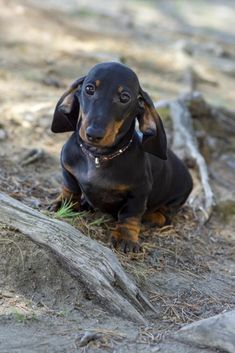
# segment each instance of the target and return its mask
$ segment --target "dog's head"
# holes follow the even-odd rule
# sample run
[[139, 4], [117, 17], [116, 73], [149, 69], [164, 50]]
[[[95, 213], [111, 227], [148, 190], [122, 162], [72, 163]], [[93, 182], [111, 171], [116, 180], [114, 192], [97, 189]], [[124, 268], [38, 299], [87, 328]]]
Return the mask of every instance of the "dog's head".
[[52, 124], [52, 132], [60, 132], [73, 131], [77, 130], [82, 140], [91, 145], [98, 147], [108, 147], [113, 146], [125, 136], [133, 124], [136, 117], [138, 119], [140, 129], [143, 134], [142, 142], [144, 150], [166, 160], [166, 137], [163, 125], [160, 117], [155, 109], [152, 101], [148, 94], [141, 88], [136, 74], [129, 68], [119, 63], [111, 62], [98, 64], [90, 70], [87, 76], [80, 78], [73, 83], [60, 99], [57, 103]]

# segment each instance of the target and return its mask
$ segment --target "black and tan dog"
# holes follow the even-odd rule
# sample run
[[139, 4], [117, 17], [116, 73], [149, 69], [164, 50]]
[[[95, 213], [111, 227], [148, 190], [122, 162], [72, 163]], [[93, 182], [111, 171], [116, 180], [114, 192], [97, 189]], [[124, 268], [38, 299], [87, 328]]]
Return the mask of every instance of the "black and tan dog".
[[[74, 132], [64, 146], [61, 155], [64, 182], [61, 194], [53, 205], [54, 209], [58, 208], [63, 200], [72, 200], [79, 207], [83, 198], [92, 207], [111, 214], [117, 217], [116, 227], [112, 233], [112, 242], [115, 247], [119, 247], [125, 252], [132, 251], [139, 252], [139, 243], [138, 239], [142, 219], [161, 226], [166, 223], [168, 214], [176, 210], [184, 203], [192, 189], [192, 180], [185, 166], [167, 146], [166, 136], [162, 122], [148, 94], [142, 90], [136, 75], [130, 68], [118, 63], [111, 62], [96, 65], [86, 76], [76, 80], [60, 99], [56, 107], [51, 130], [56, 133], [70, 131]], [[134, 129], [138, 119], [141, 136]]]

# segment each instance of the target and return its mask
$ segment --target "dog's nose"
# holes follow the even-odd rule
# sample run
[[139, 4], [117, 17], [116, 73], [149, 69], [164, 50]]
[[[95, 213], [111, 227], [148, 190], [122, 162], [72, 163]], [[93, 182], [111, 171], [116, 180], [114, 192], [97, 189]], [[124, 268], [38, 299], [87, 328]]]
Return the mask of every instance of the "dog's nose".
[[104, 131], [100, 129], [97, 129], [92, 127], [88, 127], [86, 130], [86, 134], [87, 138], [90, 142], [98, 142], [102, 140], [104, 136]]

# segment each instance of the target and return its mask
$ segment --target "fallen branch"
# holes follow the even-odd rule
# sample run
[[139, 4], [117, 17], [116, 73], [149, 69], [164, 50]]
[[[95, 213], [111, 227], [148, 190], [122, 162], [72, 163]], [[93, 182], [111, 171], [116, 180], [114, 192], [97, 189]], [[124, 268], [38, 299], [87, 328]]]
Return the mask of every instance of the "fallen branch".
[[196, 212], [200, 210], [199, 217], [200, 221], [203, 225], [210, 217], [214, 203], [214, 195], [210, 186], [208, 172], [205, 160], [201, 153], [200, 153], [192, 122], [192, 116], [188, 106], [194, 96], [194, 92], [189, 94], [185, 94], [175, 100], [160, 102], [156, 104], [156, 108], [169, 108], [173, 126], [173, 138], [172, 149], [182, 160], [192, 160], [196, 165], [200, 176], [201, 186], [197, 192], [193, 192], [189, 198], [189, 204]]
[[189, 198], [189, 203], [196, 211], [199, 210], [203, 212], [200, 215], [200, 219], [202, 223], [205, 223], [210, 217], [214, 203], [214, 196], [209, 182], [209, 178], [207, 166], [204, 158], [200, 152], [194, 130], [193, 128], [191, 114], [188, 108], [186, 103], [187, 95], [185, 95], [170, 104], [170, 108], [173, 125], [173, 144], [172, 148], [179, 157], [185, 160], [190, 159], [196, 163], [200, 177], [202, 188], [195, 197], [192, 193], [192, 197]]
[[115, 255], [110, 249], [87, 237], [67, 223], [50, 218], [14, 199], [0, 192], [0, 224], [16, 229], [38, 244], [43, 246], [51, 250], [62, 264], [68, 269], [70, 273], [79, 279], [91, 293], [95, 298], [100, 303], [109, 310], [127, 318], [140, 322], [146, 323], [141, 313], [144, 311], [143, 305], [155, 311], [155, 309], [133, 282], [125, 273]]
[[178, 340], [182, 342], [197, 345], [202, 345], [214, 349], [220, 349], [227, 352], [231, 353], [235, 353], [235, 310], [228, 312], [224, 313], [205, 319], [201, 320], [185, 326], [174, 334], [173, 338]]

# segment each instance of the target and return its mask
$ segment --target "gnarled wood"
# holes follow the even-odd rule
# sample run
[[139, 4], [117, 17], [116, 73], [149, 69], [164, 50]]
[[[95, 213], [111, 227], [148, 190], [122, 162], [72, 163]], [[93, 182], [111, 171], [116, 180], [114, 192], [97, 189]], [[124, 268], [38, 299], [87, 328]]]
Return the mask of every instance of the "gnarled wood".
[[197, 140], [193, 128], [192, 124], [192, 120], [190, 112], [185, 102], [185, 98], [182, 97], [175, 101], [170, 104], [170, 108], [173, 125], [173, 145], [172, 147], [176, 154], [178, 154], [181, 158], [186, 159], [192, 159], [196, 163], [200, 177], [202, 189], [198, 193], [195, 197], [190, 196], [189, 202], [195, 210], [201, 210], [200, 217], [202, 223], [206, 222], [210, 217], [214, 203], [214, 197], [209, 181], [209, 177], [207, 168], [205, 160], [199, 150]]
[[[195, 211], [200, 211], [198, 215], [200, 221], [203, 225], [210, 217], [214, 203], [214, 196], [209, 181], [209, 176], [207, 166], [204, 158], [200, 152], [199, 149], [197, 140], [193, 126], [192, 119], [191, 110], [189, 109], [189, 105], [196, 100], [195, 92], [191, 93], [185, 94], [174, 100], [159, 102], [155, 104], [156, 108], [161, 108], [165, 107], [169, 108], [173, 126], [173, 138], [172, 149], [181, 159], [188, 160], [193, 160], [197, 167], [199, 174], [201, 184], [197, 191], [192, 193], [189, 198], [189, 203]], [[201, 116], [198, 112], [207, 114], [209, 109], [207, 104], [201, 104], [200, 108], [197, 112], [194, 106], [194, 115]]]
[[145, 321], [141, 313], [144, 310], [143, 305], [153, 310], [155, 309], [124, 271], [115, 255], [110, 249], [87, 237], [67, 223], [58, 220], [52, 219], [43, 214], [0, 192], [0, 224], [19, 230], [21, 233], [27, 236], [33, 241], [51, 250], [59, 260], [69, 271], [73, 275], [81, 281], [96, 299], [100, 303], [109, 310], [132, 320], [144, 323]]

